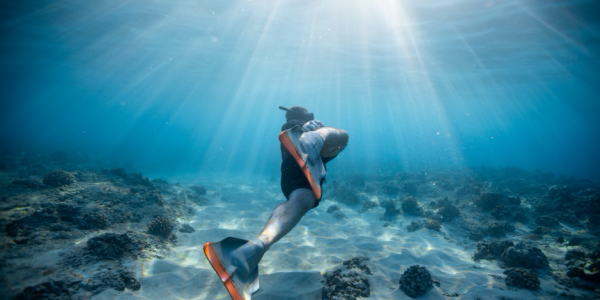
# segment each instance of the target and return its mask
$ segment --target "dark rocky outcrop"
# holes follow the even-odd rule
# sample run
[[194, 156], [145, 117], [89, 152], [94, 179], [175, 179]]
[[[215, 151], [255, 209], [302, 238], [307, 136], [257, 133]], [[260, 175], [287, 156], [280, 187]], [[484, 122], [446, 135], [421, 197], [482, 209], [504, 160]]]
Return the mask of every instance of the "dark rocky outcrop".
[[362, 207], [357, 211], [360, 213], [364, 213], [370, 210], [371, 209], [376, 208], [380, 206], [377, 202], [368, 200], [366, 201], [364, 201]]
[[481, 242], [476, 244], [477, 250], [473, 256], [473, 260], [477, 261], [482, 259], [489, 260], [494, 260], [499, 259], [506, 249], [515, 245], [511, 240], [498, 240], [487, 243]]
[[336, 205], [332, 205], [327, 209], [327, 213], [332, 213], [336, 211], [338, 211], [341, 209]]
[[186, 233], [191, 233], [195, 232], [195, 229], [191, 226], [188, 224], [184, 224], [179, 228], [179, 232]]
[[481, 209], [485, 211], [489, 211], [493, 209], [498, 205], [502, 204], [503, 200], [503, 195], [499, 193], [491, 192], [483, 192], [485, 193], [481, 193], [479, 197], [478, 197], [473, 201], [476, 206]]
[[410, 196], [405, 198], [402, 201], [401, 207], [404, 214], [416, 216], [422, 216], [424, 211], [423, 209], [415, 198]]
[[489, 223], [485, 231], [489, 235], [495, 237], [502, 237], [514, 231], [515, 230], [514, 225], [513, 225], [506, 221], [495, 221], [490, 223]]
[[448, 205], [445, 205], [439, 209], [438, 214], [445, 222], [447, 221], [451, 221], [460, 216], [460, 211], [457, 206], [450, 204], [446, 204]]
[[366, 274], [371, 275], [372, 273], [370, 268], [368, 267], [367, 262], [371, 259], [365, 256], [360, 256], [358, 257], [352, 257], [348, 260], [344, 261], [343, 264], [346, 268], [347, 269], [358, 269], [362, 271]]
[[106, 233], [87, 240], [87, 249], [90, 253], [103, 260], [117, 260], [135, 251], [133, 241], [128, 234], [124, 234]]
[[31, 286], [26, 288], [20, 293], [16, 295], [15, 300], [30, 300], [34, 299], [45, 300], [68, 300], [72, 299], [72, 291], [71, 287], [67, 282], [63, 281], [48, 281], [35, 286]]
[[385, 220], [392, 220], [396, 218], [400, 213], [400, 211], [396, 206], [395, 202], [391, 200], [385, 200], [380, 203], [380, 206], [384, 208], [385, 210], [383, 218]]
[[523, 223], [528, 223], [528, 218], [525, 210], [522, 206], [518, 205], [508, 205], [500, 204], [493, 208], [490, 214], [499, 220], [506, 220], [517, 221]]
[[111, 270], [107, 271], [102, 271], [98, 272], [89, 278], [85, 285], [85, 289], [95, 293], [96, 292], [103, 290], [107, 288], [111, 288], [119, 291], [123, 291], [127, 289], [135, 291], [139, 290], [141, 286], [140, 282], [136, 278], [134, 273], [129, 271], [123, 270], [118, 270], [114, 271]]
[[513, 267], [529, 269], [543, 269], [549, 267], [548, 260], [546, 256], [542, 251], [542, 250], [535, 246], [523, 243], [518, 243], [513, 246], [505, 250], [501, 257], [504, 266], [509, 267]]
[[190, 186], [190, 189], [197, 193], [199, 195], [206, 195], [207, 193], [207, 189], [205, 187], [201, 186]]
[[144, 177], [143, 177], [141, 173], [129, 173], [131, 174], [127, 174], [126, 180], [130, 185], [135, 186], [137, 185], [142, 186], [150, 187], [153, 185], [152, 184], [148, 178]]
[[370, 284], [366, 275], [372, 273], [366, 263], [369, 259], [365, 257], [354, 257], [349, 260], [343, 262], [343, 267], [340, 268], [332, 272], [327, 272], [323, 275], [325, 279], [325, 285], [322, 291], [322, 299], [326, 300], [343, 299], [356, 299], [370, 296]]
[[108, 174], [112, 176], [116, 176], [125, 179], [127, 176], [126, 170], [123, 168], [114, 168], [109, 170], [108, 169]]
[[559, 221], [555, 218], [551, 216], [547, 215], [543, 215], [545, 216], [539, 216], [535, 219], [535, 223], [538, 225], [553, 228], [551, 227], [555, 227], [559, 225]]
[[418, 231], [424, 227], [424, 224], [422, 222], [418, 222], [412, 221], [407, 227], [407, 231], [412, 232]]
[[44, 185], [38, 180], [28, 178], [26, 179], [16, 179], [12, 181], [12, 185], [18, 186], [22, 186], [31, 189], [38, 189], [44, 187]]
[[425, 224], [424, 227], [430, 230], [439, 231], [440, 231], [441, 227], [441, 223], [433, 219], [429, 219]]
[[413, 298], [424, 295], [433, 285], [433, 281], [431, 276], [428, 270], [424, 267], [417, 265], [413, 265], [406, 270], [401, 277], [400, 282], [400, 289], [404, 291], [409, 297]]
[[44, 176], [43, 181], [44, 184], [51, 187], [59, 187], [67, 185], [69, 185], [75, 182], [74, 176], [68, 172], [61, 170], [54, 170], [49, 172]]
[[511, 268], [502, 272], [507, 276], [505, 279], [507, 286], [512, 286], [514, 287], [535, 290], [539, 287], [540, 283], [538, 276], [534, 273], [523, 269], [515, 268]]
[[102, 213], [90, 212], [86, 212], [81, 217], [77, 218], [76, 222], [80, 229], [103, 229], [107, 228], [110, 224], [108, 217]]
[[174, 226], [173, 225], [169, 219], [164, 216], [159, 216], [152, 220], [148, 227], [148, 233], [162, 237], [168, 237], [170, 236]]

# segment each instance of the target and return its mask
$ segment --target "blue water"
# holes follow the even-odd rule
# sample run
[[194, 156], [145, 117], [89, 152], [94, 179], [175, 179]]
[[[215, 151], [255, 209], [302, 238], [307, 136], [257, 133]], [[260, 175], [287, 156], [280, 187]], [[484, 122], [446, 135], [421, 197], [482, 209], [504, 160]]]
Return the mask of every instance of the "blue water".
[[102, 156], [149, 173], [199, 173], [217, 176], [254, 176], [277, 177], [281, 160], [277, 136], [285, 118], [278, 106], [304, 105], [326, 124], [350, 131], [350, 145], [330, 166], [330, 174], [389, 173], [405, 170], [451, 169], [484, 165], [494, 167], [510, 166], [600, 180], [600, 56], [599, 1], [484, 1], [470, 0], [422, 1], [331, 1], [190, 1], [101, 0], [96, 1], [3, 1], [0, 7], [0, 73], [1, 87], [0, 143], [2, 150], [25, 151], [63, 150]]

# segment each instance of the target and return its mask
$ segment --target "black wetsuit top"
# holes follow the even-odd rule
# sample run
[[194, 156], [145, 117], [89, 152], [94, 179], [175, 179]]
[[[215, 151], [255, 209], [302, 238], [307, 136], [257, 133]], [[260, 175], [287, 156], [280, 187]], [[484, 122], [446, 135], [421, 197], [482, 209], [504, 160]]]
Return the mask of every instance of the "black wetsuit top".
[[[305, 188], [310, 190], [311, 188], [307, 178], [294, 158], [284, 146], [280, 144], [282, 157], [281, 172], [281, 188], [283, 193], [288, 200], [291, 193], [298, 188]], [[282, 131], [288, 130], [296, 125], [301, 126], [305, 123], [300, 120], [292, 119], [285, 123], [282, 127]], [[324, 164], [330, 161], [337, 156], [325, 158], [321, 157]], [[319, 206], [320, 199], [316, 200], [314, 207]], [[325, 177], [320, 181], [321, 187], [324, 182]]]

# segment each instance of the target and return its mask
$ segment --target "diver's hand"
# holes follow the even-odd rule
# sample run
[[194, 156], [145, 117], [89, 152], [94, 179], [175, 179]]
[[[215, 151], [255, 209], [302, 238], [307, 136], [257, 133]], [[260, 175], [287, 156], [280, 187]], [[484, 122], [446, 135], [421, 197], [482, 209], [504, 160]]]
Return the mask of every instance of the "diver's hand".
[[319, 129], [317, 128], [325, 127], [324, 123], [319, 120], [313, 120], [306, 123], [302, 126], [302, 130], [305, 132], [313, 131]]

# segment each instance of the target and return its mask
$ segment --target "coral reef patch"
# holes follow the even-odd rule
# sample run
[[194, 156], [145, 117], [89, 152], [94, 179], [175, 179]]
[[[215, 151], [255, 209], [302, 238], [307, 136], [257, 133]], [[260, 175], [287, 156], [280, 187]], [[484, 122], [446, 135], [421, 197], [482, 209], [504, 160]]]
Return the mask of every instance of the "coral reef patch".
[[43, 182], [44, 184], [51, 187], [59, 187], [67, 185], [69, 185], [75, 182], [74, 176], [71, 174], [65, 171], [59, 169], [48, 172], [45, 176], [44, 175]]
[[540, 284], [540, 281], [538, 277], [535, 273], [523, 269], [513, 268], [508, 269], [503, 272], [506, 276], [505, 281], [507, 286], [513, 286], [513, 287], [529, 289], [534, 290], [538, 288]]
[[167, 217], [163, 216], [159, 216], [152, 220], [148, 227], [148, 233], [156, 235], [162, 237], [169, 237], [174, 227], [172, 223]]
[[406, 270], [401, 277], [400, 282], [400, 289], [406, 293], [409, 297], [413, 298], [424, 295], [433, 285], [433, 281], [431, 276], [429, 272], [425, 267], [418, 265], [413, 265]]
[[505, 266], [509, 267], [513, 267], [529, 269], [541, 269], [549, 267], [548, 259], [541, 249], [535, 246], [520, 242], [508, 248], [502, 253], [501, 258]]
[[[177, 239], [172, 229], [176, 224], [168, 220], [184, 219], [192, 217], [199, 206], [207, 205], [209, 200], [186, 196], [193, 195], [200, 197], [197, 192], [160, 180], [150, 180], [139, 173], [129, 173], [123, 168], [109, 166], [103, 160], [93, 160], [82, 155], [59, 151], [34, 155], [15, 155], [16, 159], [2, 160], [6, 168], [0, 171], [0, 184], [6, 188], [0, 189], [0, 223], [4, 248], [0, 255], [0, 269], [6, 279], [0, 287], [4, 297], [11, 299], [88, 299], [107, 289], [136, 291], [140, 289], [140, 283], [132, 271], [137, 261], [165, 258]], [[50, 266], [41, 267], [33, 263], [16, 263], [42, 261], [38, 257], [49, 253], [60, 253]], [[194, 232], [192, 227], [180, 226], [183, 231]], [[153, 223], [155, 215], [165, 217]], [[86, 274], [84, 278], [75, 274]]]
[[342, 266], [331, 272], [326, 272], [323, 276], [325, 279], [325, 285], [322, 291], [322, 299], [328, 300], [355, 299], [369, 297], [370, 295], [370, 284], [368, 278], [365, 276], [371, 274], [371, 269], [366, 265], [370, 258], [364, 257], [353, 257], [348, 260], [344, 261]]

